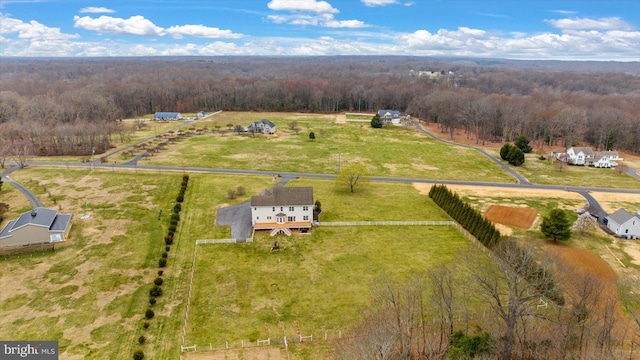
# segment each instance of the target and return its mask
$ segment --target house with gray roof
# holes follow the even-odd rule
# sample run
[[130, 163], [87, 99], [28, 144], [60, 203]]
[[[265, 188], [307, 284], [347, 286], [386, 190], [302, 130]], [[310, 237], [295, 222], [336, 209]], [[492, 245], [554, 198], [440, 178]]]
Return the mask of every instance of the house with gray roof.
[[250, 201], [252, 224], [255, 230], [271, 230], [272, 237], [280, 232], [290, 236], [292, 230], [298, 230], [303, 233], [307, 233], [312, 228], [314, 199], [313, 198], [313, 187], [278, 187], [271, 190], [264, 190], [260, 195], [252, 196]]
[[402, 115], [400, 111], [394, 110], [380, 109], [382, 110], [378, 110], [378, 114], [383, 123], [400, 124], [401, 120], [409, 118], [409, 116], [407, 115]]
[[590, 147], [571, 147], [566, 150], [566, 162], [573, 165], [583, 165], [604, 168], [608, 168], [616, 166], [615, 160], [623, 160], [616, 151], [595, 151]]
[[156, 112], [153, 116], [153, 120], [169, 120], [173, 121], [182, 119], [182, 117], [181, 113], [177, 112]]
[[254, 133], [273, 134], [275, 133], [277, 129], [275, 124], [269, 120], [265, 119], [261, 119], [263, 120], [253, 122], [252, 124], [248, 126], [247, 131], [250, 132]]
[[632, 214], [624, 209], [620, 209], [605, 218], [605, 222], [608, 228], [618, 237], [626, 239], [637, 239], [640, 235], [640, 214]]
[[57, 210], [41, 207], [37, 207], [30, 211], [22, 214], [18, 219], [9, 221], [0, 233], [0, 247], [20, 246], [61, 242], [66, 240], [71, 227], [72, 214], [59, 214]]

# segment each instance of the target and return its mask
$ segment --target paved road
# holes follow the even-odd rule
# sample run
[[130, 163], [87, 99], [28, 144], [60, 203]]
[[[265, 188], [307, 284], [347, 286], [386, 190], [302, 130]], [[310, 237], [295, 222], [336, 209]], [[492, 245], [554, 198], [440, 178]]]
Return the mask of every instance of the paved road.
[[12, 167], [5, 171], [0, 174], [3, 181], [10, 184], [16, 188], [25, 195], [30, 202], [33, 208], [39, 207], [43, 206], [35, 194], [31, 192], [25, 187], [21, 184], [9, 178], [8, 175], [19, 168], [17, 165], [13, 165]]

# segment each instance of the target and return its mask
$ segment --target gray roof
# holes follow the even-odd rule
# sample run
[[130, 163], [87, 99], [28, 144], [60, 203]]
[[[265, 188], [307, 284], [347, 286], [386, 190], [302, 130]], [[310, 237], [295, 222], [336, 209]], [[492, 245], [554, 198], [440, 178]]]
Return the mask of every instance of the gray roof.
[[154, 114], [154, 118], [176, 118], [180, 116], [180, 113], [178, 112], [157, 112]]
[[626, 222], [636, 216], [636, 214], [634, 214], [630, 213], [624, 209], [621, 208], [612, 214], [608, 216], [609, 219], [614, 221], [618, 224], [622, 224]]
[[574, 153], [578, 154], [581, 150], [585, 155], [590, 156], [595, 156], [595, 155], [591, 147], [571, 147], [574, 149]]
[[44, 227], [55, 232], [64, 232], [68, 226], [73, 215], [65, 214], [58, 214], [57, 210], [39, 207], [24, 213], [16, 220], [10, 221], [0, 233], [0, 238], [10, 236], [12, 231], [28, 225]]
[[276, 125], [272, 122], [271, 121], [266, 119], [263, 119], [259, 121], [255, 121], [248, 127], [256, 127], [260, 124], [266, 125], [273, 128], [274, 127], [276, 127]]
[[264, 191], [264, 195], [252, 196], [251, 199], [251, 206], [281, 206], [304, 205], [313, 205], [313, 187], [282, 187], [280, 188], [276, 188], [270, 191]]
[[398, 117], [401, 115], [400, 111], [392, 110], [378, 110], [378, 115], [383, 116], [387, 113], [389, 113], [391, 116]]

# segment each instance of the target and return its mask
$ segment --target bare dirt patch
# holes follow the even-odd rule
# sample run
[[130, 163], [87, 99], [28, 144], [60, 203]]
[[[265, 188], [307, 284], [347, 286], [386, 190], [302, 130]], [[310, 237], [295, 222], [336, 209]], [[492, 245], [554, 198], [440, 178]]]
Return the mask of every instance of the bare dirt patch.
[[336, 116], [336, 120], [335, 120], [337, 124], [345, 124], [346, 122], [346, 114], [339, 114]]
[[249, 347], [240, 349], [220, 350], [204, 352], [190, 353], [183, 353], [183, 359], [186, 360], [280, 360], [288, 357], [283, 356], [279, 348], [265, 346], [263, 347]]
[[518, 227], [524, 229], [530, 228], [539, 212], [535, 209], [497, 205], [490, 205], [488, 209], [485, 211], [484, 216], [491, 221], [497, 223], [509, 226]]

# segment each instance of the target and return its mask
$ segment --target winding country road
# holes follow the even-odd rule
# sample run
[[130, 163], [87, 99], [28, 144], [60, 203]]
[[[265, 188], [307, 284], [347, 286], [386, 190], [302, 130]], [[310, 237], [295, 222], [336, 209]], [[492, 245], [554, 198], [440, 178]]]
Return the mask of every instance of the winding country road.
[[[533, 184], [514, 170], [484, 150], [470, 145], [456, 143], [438, 138], [423, 128], [418, 122], [414, 120], [414, 125], [417, 130], [438, 141], [454, 146], [466, 147], [477, 151], [491, 160], [518, 180], [518, 183], [505, 183], [474, 181], [444, 180], [416, 178], [406, 178], [371, 176], [369, 180], [383, 182], [442, 184], [456, 185], [483, 186], [498, 188], [514, 188], [569, 191], [575, 192], [583, 196], [588, 204], [588, 211], [592, 214], [597, 216], [600, 227], [606, 231], [603, 221], [607, 214], [596, 200], [589, 193], [593, 191], [613, 193], [640, 194], [640, 190], [593, 187]], [[301, 177], [323, 179], [334, 179], [338, 176], [334, 174], [326, 174], [268, 171], [237, 169], [208, 168], [177, 166], [138, 165], [137, 160], [121, 164], [107, 164], [96, 162], [49, 162], [37, 161], [29, 162], [27, 166], [90, 168], [129, 169], [158, 171], [169, 171], [209, 173], [244, 175], [256, 175], [273, 176], [277, 174], [284, 178], [275, 186], [282, 186], [290, 179]], [[246, 212], [247, 204], [241, 204], [230, 208], [221, 214], [220, 225], [230, 225], [234, 223], [246, 223]], [[10, 179], [7, 175], [19, 168], [15, 165], [0, 174], [4, 180], [25, 194], [34, 207], [42, 206], [35, 195], [23, 186]], [[239, 231], [232, 235], [240, 239], [246, 238], [246, 231]], [[111, 156], [125, 149], [120, 149], [106, 156]], [[233, 214], [238, 214], [238, 218]], [[178, 127], [186, 125], [182, 124]]]

